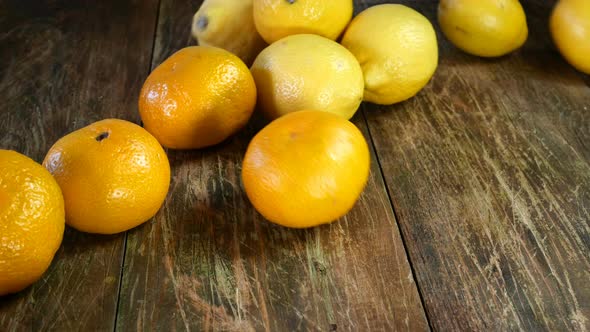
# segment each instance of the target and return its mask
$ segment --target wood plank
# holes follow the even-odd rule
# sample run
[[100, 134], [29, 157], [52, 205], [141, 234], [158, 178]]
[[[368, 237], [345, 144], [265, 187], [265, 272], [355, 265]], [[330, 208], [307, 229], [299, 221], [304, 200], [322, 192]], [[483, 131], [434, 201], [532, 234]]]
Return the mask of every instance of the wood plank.
[[[457, 50], [439, 33], [440, 65], [432, 82], [416, 97], [404, 103], [388, 107], [367, 104], [364, 109], [386, 181], [424, 300], [427, 313], [434, 330], [469, 330], [583, 331], [590, 328], [590, 90], [573, 70], [553, 51], [546, 25], [551, 3], [532, 1], [523, 1], [528, 18], [530, 38], [522, 51], [499, 59], [487, 60], [469, 56]], [[436, 23], [436, 2], [403, 1], [424, 14]]]
[[[173, 174], [169, 198], [153, 223], [147, 224], [129, 232], [117, 327], [122, 330], [262, 330], [281, 331], [304, 330], [427, 330], [428, 326], [391, 207], [375, 159], [369, 184], [360, 201], [351, 213], [337, 223], [309, 230], [292, 230], [269, 224], [258, 215], [247, 200], [240, 183], [240, 164], [248, 142], [263, 123], [259, 120], [252, 122], [248, 129], [220, 146], [200, 151], [185, 152], [169, 151]], [[199, 7], [200, 2], [163, 0], [160, 12], [154, 66], [176, 50], [190, 43], [190, 25], [192, 13]], [[366, 134], [365, 124], [361, 116], [354, 120]]]
[[[1, 0], [0, 5], [0, 120], [0, 147], [21, 152], [40, 162], [51, 145], [62, 135], [100, 119], [114, 117], [137, 121], [137, 96], [143, 79], [148, 71], [157, 11], [157, 1], [47, 1]], [[41, 330], [65, 330], [112, 331], [114, 326], [125, 235], [107, 236], [86, 235], [67, 228], [63, 243], [47, 273], [33, 286], [15, 295], [0, 298], [0, 331]]]

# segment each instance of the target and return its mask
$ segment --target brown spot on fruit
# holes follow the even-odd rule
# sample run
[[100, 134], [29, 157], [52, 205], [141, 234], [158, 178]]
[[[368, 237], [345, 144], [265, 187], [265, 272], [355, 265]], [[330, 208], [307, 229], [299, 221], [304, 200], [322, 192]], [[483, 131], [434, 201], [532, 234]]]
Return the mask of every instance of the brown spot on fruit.
[[107, 132], [103, 132], [97, 136], [96, 139], [99, 142], [109, 137], [109, 133]]

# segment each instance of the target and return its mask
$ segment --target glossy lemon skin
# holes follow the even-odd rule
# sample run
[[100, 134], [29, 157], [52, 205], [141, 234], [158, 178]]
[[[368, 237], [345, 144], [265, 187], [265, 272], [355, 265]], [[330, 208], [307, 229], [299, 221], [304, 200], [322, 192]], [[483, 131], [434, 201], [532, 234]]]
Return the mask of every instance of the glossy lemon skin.
[[295, 228], [307, 228], [331, 222], [343, 216], [354, 206], [365, 186], [369, 175], [370, 157], [367, 144], [361, 132], [350, 122], [336, 115], [320, 111], [301, 111], [288, 114], [272, 122], [258, 133], [249, 144], [242, 166], [242, 180], [248, 197], [256, 209], [268, 220], [283, 226]]
[[42, 163], [52, 173], [62, 190], [64, 197], [67, 224], [83, 232], [106, 234], [112, 234], [122, 232], [138, 226], [153, 217], [163, 204], [168, 191], [170, 180], [170, 166], [167, 156], [157, 140], [141, 127], [128, 121], [107, 118], [75, 131], [59, 139], [51, 148]]
[[253, 0], [205, 0], [199, 9], [194, 15], [192, 25], [192, 35], [198, 41], [199, 45], [206, 46], [212, 46], [224, 49], [236, 55], [247, 64], [251, 64], [257, 55], [266, 45], [266, 44], [256, 29], [253, 16]]
[[550, 19], [550, 30], [554, 41], [562, 56], [574, 67], [583, 73], [590, 74], [590, 1], [584, 0], [560, 0], [553, 9]]
[[454, 45], [469, 54], [484, 57], [498, 57], [510, 53], [523, 45], [528, 37], [528, 30], [525, 13], [519, 1], [514, 0], [440, 0], [438, 8], [438, 19], [442, 32]]
[[196, 149], [214, 145], [220, 143], [235, 133], [245, 125], [253, 112], [256, 101], [256, 87], [249, 69], [238, 57], [223, 49], [207, 46], [193, 46], [181, 49], [163, 62], [148, 76], [141, 90], [139, 100], [139, 112], [145, 128], [164, 146], [173, 149]]
[[304, 34], [286, 37], [271, 45], [261, 52], [252, 65], [251, 71], [258, 88], [258, 107], [269, 119], [275, 119], [288, 113], [308, 109], [321, 110], [337, 114], [346, 119], [351, 118], [357, 110], [362, 100], [364, 83], [361, 67], [353, 55], [345, 48], [336, 42], [320, 36]]
[[290, 35], [301, 34], [316, 34], [334, 40], [338, 38], [351, 19], [353, 14], [353, 0], [254, 0], [253, 8], [254, 10], [254, 21], [257, 29], [266, 42], [270, 44]]
[[29, 158], [16, 152], [7, 150], [0, 150], [0, 296], [21, 291], [39, 279], [47, 269], [52, 261], [62, 241], [65, 225], [65, 213], [63, 196], [57, 182], [45, 168]]
[[435, 32], [430, 22], [423, 15], [408, 7], [396, 4], [383, 4], [368, 8], [354, 18], [345, 32], [342, 39], [342, 44], [353, 53], [361, 65], [364, 76], [364, 100], [378, 104], [389, 105], [409, 99], [418, 93], [429, 81], [434, 74], [438, 64], [438, 47]]

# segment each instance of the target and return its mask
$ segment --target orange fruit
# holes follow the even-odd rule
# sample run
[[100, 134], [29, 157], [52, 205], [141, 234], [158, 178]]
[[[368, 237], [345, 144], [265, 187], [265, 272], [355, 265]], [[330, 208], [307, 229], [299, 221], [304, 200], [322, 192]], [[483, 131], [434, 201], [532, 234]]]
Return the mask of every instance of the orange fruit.
[[164, 146], [175, 149], [190, 149], [206, 147], [220, 143], [244, 126], [252, 114], [256, 101], [256, 89], [254, 81], [247, 66], [236, 56], [222, 49], [208, 46], [194, 46], [181, 49], [163, 62], [149, 75], [142, 88], [139, 100], [139, 112], [145, 127]]
[[107, 119], [95, 123], [64, 136], [53, 145], [42, 163], [54, 176], [62, 190], [64, 198], [67, 224], [81, 231], [93, 233], [111, 234], [125, 231], [143, 223], [155, 215], [163, 203], [168, 191], [170, 179], [170, 168], [167, 156], [157, 140], [141, 127], [128, 121], [116, 119]]
[[0, 296], [11, 293], [15, 293], [27, 287], [39, 279], [49, 266], [62, 241], [65, 225], [64, 218], [64, 200], [58, 184], [48, 171], [31, 159], [14, 151], [0, 150]]
[[370, 157], [367, 144], [361, 132], [350, 122], [336, 114], [320, 111], [300, 111], [287, 114], [270, 123], [253, 138], [248, 147], [243, 161], [242, 178], [246, 193], [253, 206], [268, 220], [287, 227], [304, 228], [331, 222], [344, 215], [351, 209], [359, 197], [365, 186], [369, 175]]

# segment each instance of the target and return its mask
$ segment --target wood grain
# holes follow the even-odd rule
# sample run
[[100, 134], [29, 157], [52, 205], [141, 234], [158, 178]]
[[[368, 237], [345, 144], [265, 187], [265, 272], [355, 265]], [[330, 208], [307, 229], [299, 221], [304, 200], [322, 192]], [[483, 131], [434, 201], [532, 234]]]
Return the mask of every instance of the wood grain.
[[[137, 120], [136, 99], [143, 79], [148, 71], [157, 11], [157, 1], [15, 1], [1, 0], [0, 6], [0, 149], [12, 149], [25, 154], [40, 162], [51, 145], [62, 135], [100, 119], [111, 117]], [[63, 243], [47, 273], [33, 286], [18, 294], [0, 298], [0, 331], [59, 330], [113, 331], [114, 326], [125, 234], [114, 236], [92, 236], [67, 229]]]
[[[16, 295], [0, 298], [0, 331], [41, 330], [353, 330], [429, 330], [425, 309], [435, 330], [523, 330], [582, 331], [590, 329], [590, 92], [588, 77], [573, 71], [553, 48], [546, 24], [552, 2], [524, 1], [531, 36], [523, 49], [501, 59], [487, 60], [460, 53], [439, 34], [440, 66], [432, 82], [418, 96], [402, 104], [387, 107], [366, 104], [353, 120], [374, 145], [371, 178], [362, 198], [350, 214], [333, 224], [309, 230], [290, 230], [265, 222], [250, 205], [240, 184], [240, 163], [248, 141], [265, 123], [257, 117], [244, 132], [214, 148], [188, 152], [169, 151], [173, 172], [170, 196], [154, 220], [129, 232], [126, 247], [125, 236], [92, 236], [69, 230], [51, 268], [37, 284]], [[53, 142], [66, 133], [107, 116], [138, 121], [136, 106], [138, 91], [149, 70], [178, 49], [191, 43], [190, 20], [202, 1], [0, 1], [0, 148], [14, 149], [40, 161]], [[435, 25], [436, 2], [400, 1], [424, 13]], [[356, 1], [355, 12], [383, 1]], [[403, 235], [416, 276], [412, 274], [402, 239]], [[426, 304], [423, 310], [418, 288]]]
[[[262, 330], [272, 331], [343, 330], [429, 330], [395, 220], [375, 159], [369, 184], [360, 201], [351, 213], [337, 223], [309, 230], [293, 230], [276, 226], [262, 219], [248, 202], [240, 182], [240, 166], [248, 141], [263, 124], [259, 119], [252, 122], [248, 129], [219, 146], [201, 151], [183, 152], [169, 151], [173, 174], [169, 199], [154, 221], [129, 232], [117, 327], [122, 330], [228, 330], [239, 331]], [[190, 43], [190, 25], [192, 13], [198, 9], [200, 2], [163, 0], [161, 6], [154, 62], [154, 66], [176, 50]], [[365, 123], [360, 116], [354, 120], [366, 134]]]
[[[537, 331], [584, 331], [590, 329], [590, 128], [590, 89], [553, 49], [546, 26], [551, 2], [524, 1], [531, 36], [524, 48], [514, 54], [494, 60], [476, 58], [457, 51], [439, 32], [440, 64], [433, 81], [412, 100], [392, 106], [365, 105], [364, 111], [386, 181], [424, 300], [427, 313], [434, 330], [501, 331], [514, 330]], [[432, 22], [436, 22], [436, 2], [403, 1], [424, 13]]]

